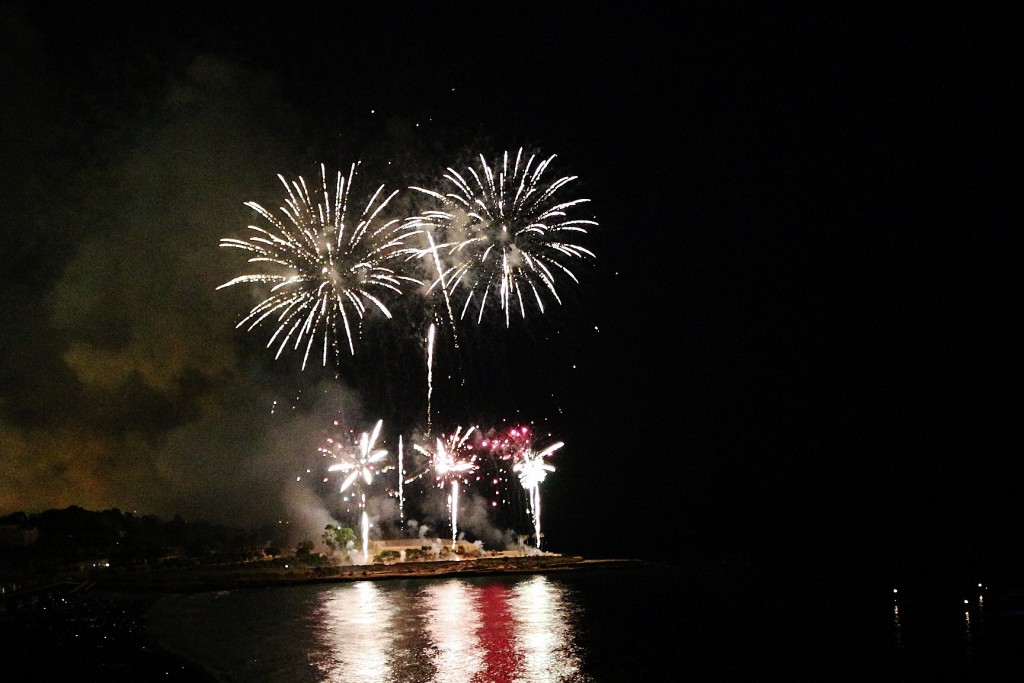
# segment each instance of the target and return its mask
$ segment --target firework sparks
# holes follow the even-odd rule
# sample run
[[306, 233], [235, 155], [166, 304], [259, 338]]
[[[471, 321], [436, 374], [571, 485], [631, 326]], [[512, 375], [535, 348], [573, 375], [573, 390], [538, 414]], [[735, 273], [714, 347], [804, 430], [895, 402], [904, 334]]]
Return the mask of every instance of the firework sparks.
[[521, 457], [521, 453], [529, 449], [532, 443], [532, 435], [530, 429], [525, 426], [516, 426], [508, 429], [503, 432], [484, 441], [481, 445], [488, 450], [498, 458], [502, 460], [516, 460]]
[[504, 311], [506, 327], [515, 308], [524, 319], [530, 307], [544, 313], [546, 298], [562, 303], [557, 286], [565, 278], [575, 283], [579, 281], [569, 266], [576, 261], [594, 259], [594, 253], [576, 242], [598, 223], [587, 219], [571, 218], [568, 213], [589, 202], [588, 198], [562, 201], [561, 193], [576, 177], [562, 177], [548, 184], [543, 177], [555, 155], [539, 161], [535, 155], [526, 157], [521, 147], [512, 159], [506, 150], [499, 165], [492, 168], [481, 154], [479, 171], [470, 165], [466, 176], [450, 168], [444, 176], [452, 191], [444, 193], [420, 187], [411, 188], [432, 198], [440, 206], [409, 220], [408, 225], [424, 233], [430, 246], [420, 249], [419, 256], [430, 259], [437, 273], [430, 290], [441, 290], [450, 312], [452, 299], [461, 300], [459, 317], [464, 318], [475, 309], [478, 324], [489, 306], [495, 305]]
[[375, 308], [388, 318], [392, 317], [384, 298], [401, 294], [403, 285], [419, 281], [402, 274], [397, 266], [410, 255], [404, 241], [416, 231], [396, 219], [386, 220], [383, 212], [397, 191], [385, 196], [383, 184], [375, 191], [354, 223], [347, 216], [350, 192], [358, 164], [353, 164], [347, 178], [338, 172], [332, 193], [324, 165], [320, 166], [320, 187], [311, 192], [302, 176], [290, 182], [278, 175], [288, 194], [280, 218], [255, 202], [245, 203], [267, 222], [270, 227], [248, 226], [252, 233], [248, 239], [223, 238], [219, 245], [252, 253], [247, 262], [269, 268], [269, 272], [245, 274], [220, 285], [217, 290], [238, 284], [270, 285], [270, 295], [251, 309], [236, 327], [248, 326], [249, 332], [264, 322], [277, 326], [266, 347], [278, 344], [276, 359], [290, 344], [296, 352], [304, 347], [303, 370], [316, 343], [322, 345], [322, 363], [326, 367], [330, 348], [337, 354], [339, 328], [343, 329], [350, 353], [354, 355], [358, 325], [368, 311]]
[[527, 489], [535, 488], [545, 480], [547, 472], [554, 472], [554, 467], [546, 463], [543, 459], [565, 444], [559, 442], [537, 453], [530, 450], [524, 453], [521, 461], [513, 465], [513, 471], [518, 473], [522, 486]]
[[357, 478], [361, 477], [366, 485], [370, 485], [377, 471], [378, 464], [387, 456], [387, 449], [374, 449], [382, 427], [383, 420], [379, 420], [370, 434], [363, 432], [359, 438], [356, 451], [350, 452], [347, 445], [338, 443], [335, 439], [328, 439], [328, 446], [320, 449], [324, 453], [333, 457], [341, 457], [344, 461], [329, 466], [327, 471], [341, 471], [347, 474], [339, 490], [343, 492], [351, 486]]
[[452, 548], [456, 546], [457, 536], [458, 506], [459, 486], [460, 482], [465, 483], [465, 477], [477, 469], [477, 457], [469, 440], [476, 428], [471, 426], [463, 434], [461, 426], [445, 438], [435, 437], [435, 448], [431, 450], [415, 443], [414, 448], [428, 458], [438, 487], [450, 486], [448, 505], [452, 530]]
[[563, 446], [564, 442], [557, 442], [539, 450], [534, 449], [533, 439], [527, 427], [516, 427], [509, 430], [503, 438], [494, 441], [490, 447], [502, 457], [513, 461], [512, 471], [518, 474], [520, 483], [529, 495], [529, 510], [534, 526], [534, 533], [537, 549], [541, 544], [541, 509], [540, 486], [549, 472], [553, 472], [555, 468], [544, 460]]
[[[340, 492], [344, 492], [354, 483], [361, 478], [365, 486], [369, 486], [377, 472], [380, 464], [387, 456], [387, 449], [376, 449], [376, 443], [382, 427], [382, 419], [376, 423], [371, 433], [364, 432], [360, 435], [356, 450], [352, 451], [348, 444], [343, 444], [333, 439], [328, 439], [326, 447], [321, 447], [320, 452], [333, 458], [341, 458], [342, 462], [328, 466], [328, 472], [340, 471], [346, 475], [340, 487]], [[365, 562], [368, 558], [369, 534], [369, 519], [366, 509], [365, 490], [359, 490], [359, 502], [363, 558]]]

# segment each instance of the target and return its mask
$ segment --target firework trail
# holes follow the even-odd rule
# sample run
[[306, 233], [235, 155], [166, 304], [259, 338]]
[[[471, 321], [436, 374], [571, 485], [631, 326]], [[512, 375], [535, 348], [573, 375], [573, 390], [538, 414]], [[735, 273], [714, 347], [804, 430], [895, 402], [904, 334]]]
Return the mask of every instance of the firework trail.
[[218, 286], [217, 290], [238, 284], [270, 285], [270, 295], [251, 309], [236, 327], [248, 326], [249, 332], [264, 322], [277, 326], [266, 347], [278, 344], [277, 359], [290, 344], [295, 352], [304, 346], [303, 370], [315, 344], [322, 345], [322, 363], [326, 367], [330, 348], [337, 356], [339, 328], [343, 329], [350, 353], [354, 355], [358, 324], [373, 307], [390, 319], [391, 313], [383, 299], [401, 294], [403, 285], [420, 282], [401, 273], [399, 266], [410, 254], [405, 242], [416, 231], [397, 219], [386, 219], [382, 214], [397, 191], [385, 196], [383, 184], [377, 188], [355, 220], [348, 219], [349, 196], [358, 164], [352, 164], [347, 178], [338, 171], [332, 193], [325, 168], [320, 164], [320, 186], [312, 192], [302, 176], [290, 182], [278, 175], [288, 195], [279, 217], [255, 202], [245, 203], [265, 220], [269, 227], [247, 226], [252, 232], [248, 239], [222, 238], [219, 245], [251, 253], [247, 262], [269, 270], [240, 276]]
[[403, 489], [404, 467], [403, 442], [401, 434], [399, 435], [398, 448], [398, 487], [399, 509], [399, 517], [403, 527], [405, 523], [404, 512], [404, 494]]
[[546, 298], [562, 303], [557, 286], [563, 279], [579, 282], [569, 265], [576, 261], [594, 259], [594, 253], [576, 242], [598, 223], [592, 220], [568, 217], [569, 212], [590, 201], [586, 199], [561, 200], [561, 192], [577, 177], [561, 177], [548, 184], [543, 177], [555, 155], [539, 161], [536, 155], [525, 156], [521, 147], [512, 159], [506, 150], [499, 164], [492, 168], [481, 154], [479, 171], [470, 165], [467, 176], [449, 167], [443, 177], [450, 187], [446, 193], [415, 186], [411, 188], [432, 198], [439, 207], [410, 219], [407, 224], [424, 234], [429, 245], [418, 250], [422, 259], [430, 258], [437, 274], [429, 289], [441, 291], [452, 319], [452, 299], [458, 304], [460, 320], [475, 310], [478, 324], [491, 305], [503, 310], [507, 327], [513, 308], [525, 319], [529, 307], [544, 313]]
[[427, 457], [438, 488], [449, 486], [448, 506], [452, 530], [452, 549], [456, 546], [457, 532], [459, 484], [465, 482], [465, 477], [477, 469], [477, 457], [473, 450], [473, 446], [468, 440], [477, 427], [470, 427], [463, 434], [461, 426], [444, 438], [435, 437], [435, 448], [431, 450], [415, 443], [413, 448]]
[[434, 345], [436, 328], [433, 322], [429, 327], [427, 339], [427, 407], [426, 424], [427, 434], [430, 434], [432, 429], [432, 404], [433, 382], [433, 363]]
[[[357, 449], [353, 451], [348, 444], [342, 444], [333, 439], [328, 439], [327, 446], [319, 448], [322, 454], [343, 460], [328, 467], [328, 471], [340, 471], [346, 475], [340, 487], [340, 492], [344, 492], [360, 478], [367, 487], [371, 484], [381, 462], [387, 455], [386, 449], [376, 449], [376, 445], [382, 426], [382, 420], [377, 422], [371, 433], [362, 432], [358, 441]], [[365, 563], [368, 557], [369, 531], [369, 519], [366, 510], [365, 490], [360, 487], [359, 500], [363, 558]]]

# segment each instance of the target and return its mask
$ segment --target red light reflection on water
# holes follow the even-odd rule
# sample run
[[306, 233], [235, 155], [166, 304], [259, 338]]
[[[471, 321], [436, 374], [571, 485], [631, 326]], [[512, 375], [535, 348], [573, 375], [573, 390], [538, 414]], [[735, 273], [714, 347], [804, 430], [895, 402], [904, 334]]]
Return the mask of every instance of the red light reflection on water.
[[491, 584], [480, 588], [477, 595], [477, 608], [483, 617], [476, 633], [484, 653], [483, 657], [485, 669], [471, 680], [502, 683], [518, 680], [523, 664], [523, 653], [517, 649], [517, 624], [511, 603], [513, 592], [509, 586], [504, 584]]

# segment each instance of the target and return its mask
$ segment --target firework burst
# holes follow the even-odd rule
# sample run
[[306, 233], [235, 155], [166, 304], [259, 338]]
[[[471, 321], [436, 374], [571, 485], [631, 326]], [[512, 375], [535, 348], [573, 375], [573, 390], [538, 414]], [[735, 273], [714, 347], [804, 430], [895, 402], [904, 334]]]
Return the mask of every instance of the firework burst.
[[387, 219], [383, 213], [397, 191], [385, 196], [384, 185], [377, 188], [354, 221], [348, 219], [349, 197], [358, 164], [353, 164], [346, 178], [339, 171], [331, 189], [325, 167], [320, 165], [320, 186], [311, 191], [303, 177], [290, 181], [278, 175], [288, 194], [278, 216], [254, 202], [246, 202], [269, 226], [248, 225], [252, 233], [248, 239], [223, 238], [219, 245], [251, 253], [247, 262], [269, 270], [240, 276], [218, 286], [217, 290], [238, 284], [270, 285], [270, 295], [251, 309], [236, 327], [248, 326], [249, 331], [264, 323], [277, 326], [266, 347], [278, 345], [276, 359], [290, 346], [295, 351], [303, 350], [303, 370], [315, 345], [322, 350], [322, 363], [326, 367], [330, 348], [337, 354], [339, 330], [343, 330], [350, 353], [354, 356], [359, 324], [370, 309], [392, 318], [385, 299], [402, 293], [404, 285], [420, 282], [401, 273], [400, 266], [410, 254], [405, 242], [415, 231], [398, 219]]
[[378, 471], [379, 465], [387, 456], [387, 449], [376, 449], [376, 442], [379, 437], [383, 421], [378, 421], [371, 433], [363, 432], [358, 439], [355, 450], [351, 450], [348, 444], [341, 443], [333, 438], [329, 438], [326, 446], [320, 449], [323, 454], [342, 461], [331, 465], [327, 471], [340, 471], [346, 475], [339, 490], [344, 493], [360, 476], [368, 487]]
[[544, 460], [564, 445], [564, 442], [557, 442], [540, 449], [535, 448], [533, 437], [528, 427], [520, 426], [509, 429], [506, 433], [490, 442], [490, 448], [498, 457], [512, 462], [512, 471], [518, 475], [520, 483], [529, 496], [529, 512], [533, 521], [536, 546], [539, 550], [541, 541], [541, 510], [540, 485], [549, 473], [556, 469]]
[[[377, 422], [371, 433], [364, 432], [360, 435], [354, 451], [349, 444], [329, 438], [326, 446], [320, 448], [321, 454], [342, 461], [328, 466], [328, 472], [339, 471], [345, 475], [339, 490], [344, 492], [361, 477], [364, 486], [369, 486], [380, 469], [380, 464], [387, 456], [387, 449], [376, 449], [376, 443], [381, 431], [383, 420]], [[366, 509], [366, 490], [359, 490], [360, 523], [361, 527], [363, 558], [365, 562], [368, 557], [369, 535], [369, 519]]]
[[478, 324], [490, 307], [503, 310], [507, 327], [514, 309], [525, 319], [529, 309], [544, 313], [546, 299], [561, 303], [558, 287], [563, 280], [579, 282], [570, 265], [595, 258], [593, 252], [578, 243], [597, 222], [568, 215], [590, 200], [586, 199], [562, 200], [564, 191], [577, 177], [561, 177], [548, 184], [544, 177], [555, 155], [542, 160], [519, 149], [513, 158], [506, 150], [494, 168], [480, 155], [480, 168], [468, 167], [465, 175], [449, 167], [443, 177], [450, 187], [446, 193], [415, 186], [411, 188], [430, 197], [438, 206], [408, 220], [408, 225], [422, 232], [419, 254], [437, 274], [429, 289], [442, 293], [451, 318], [454, 305], [460, 319], [474, 311]]
[[464, 432], [460, 426], [452, 433], [443, 438], [435, 436], [435, 446], [432, 450], [415, 443], [413, 448], [427, 457], [438, 488], [450, 486], [448, 505], [452, 530], [452, 545], [454, 549], [457, 539], [459, 483], [466, 483], [466, 477], [477, 469], [477, 458], [469, 439], [477, 428], [471, 427]]

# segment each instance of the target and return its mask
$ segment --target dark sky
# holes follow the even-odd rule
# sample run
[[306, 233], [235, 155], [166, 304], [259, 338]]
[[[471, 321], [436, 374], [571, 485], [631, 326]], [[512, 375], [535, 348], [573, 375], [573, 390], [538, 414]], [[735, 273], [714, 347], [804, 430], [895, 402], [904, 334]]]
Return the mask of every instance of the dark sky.
[[538, 148], [589, 202], [599, 225], [588, 238], [597, 258], [558, 306], [520, 322], [471, 330], [436, 385], [436, 422], [526, 420], [565, 442], [543, 487], [546, 541], [553, 550], [609, 555], [644, 553], [651, 542], [680, 549], [733, 544], [910, 548], [927, 554], [1009, 554], [1024, 528], [1017, 360], [1021, 328], [1016, 234], [1020, 226], [1016, 37], [1009, 19], [942, 3], [836, 9], [807, 4], [715, 3], [713, 8], [568, 10], [539, 4], [397, 3], [385, 10], [347, 2], [290, 5], [267, 11], [125, 5], [117, 11], [18, 1], [0, 5], [0, 235], [0, 352], [0, 514], [72, 505], [247, 524], [287, 518], [299, 527], [322, 528], [324, 505], [294, 481], [333, 415], [357, 424], [385, 416], [396, 425], [425, 407], [422, 348], [404, 327], [359, 356], [341, 379], [272, 356], [263, 333], [234, 329], [252, 302], [243, 288], [215, 291], [242, 263], [217, 245], [252, 221], [243, 202], [280, 203], [279, 173], [292, 177], [364, 162], [364, 182], [425, 183], [475, 154]]

